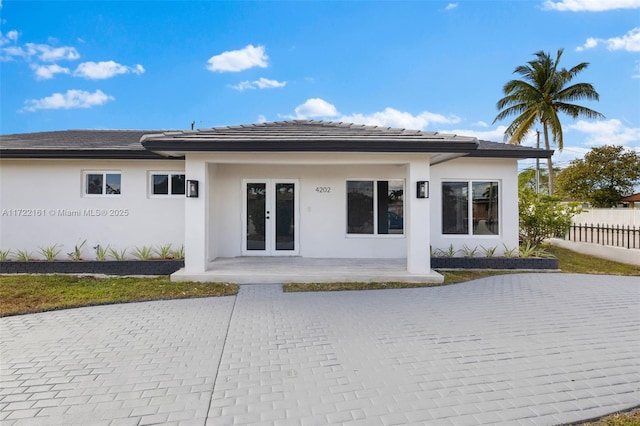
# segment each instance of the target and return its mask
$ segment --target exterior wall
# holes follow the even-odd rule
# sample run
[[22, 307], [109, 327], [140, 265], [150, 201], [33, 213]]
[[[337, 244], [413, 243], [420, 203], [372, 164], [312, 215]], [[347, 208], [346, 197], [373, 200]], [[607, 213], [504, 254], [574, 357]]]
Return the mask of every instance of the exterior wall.
[[[459, 158], [454, 160], [431, 166], [430, 196], [433, 208], [431, 210], [431, 243], [432, 249], [448, 249], [452, 243], [454, 248], [458, 252], [458, 256], [462, 255], [459, 251], [466, 245], [469, 249], [479, 248], [478, 257], [483, 255], [481, 246], [486, 248], [497, 247], [495, 255], [500, 255], [504, 253], [505, 246], [510, 249], [518, 246], [518, 225], [517, 160], [510, 159]], [[442, 182], [458, 180], [498, 180], [500, 189], [499, 198], [499, 211], [500, 235], [443, 235], [442, 230]]]
[[[59, 258], [64, 259], [74, 246], [87, 240], [82, 253], [85, 259], [95, 259], [94, 247], [99, 244], [121, 250], [126, 248], [130, 253], [135, 247], [148, 246], [156, 247], [170, 243], [175, 250], [184, 243], [184, 195], [173, 198], [152, 198], [148, 197], [149, 171], [184, 171], [184, 161], [178, 160], [13, 160], [5, 159], [0, 161], [0, 249], [5, 250], [25, 250], [33, 253], [35, 258], [41, 258], [37, 248], [57, 244], [61, 250]], [[115, 197], [83, 197], [83, 170], [100, 171], [121, 171], [122, 195]]]
[[[216, 241], [209, 251], [220, 257], [233, 257], [241, 255], [242, 231], [243, 179], [299, 179], [299, 255], [304, 257], [333, 258], [349, 257], [354, 258], [406, 258], [406, 236], [392, 235], [387, 236], [377, 235], [355, 236], [346, 234], [346, 180], [389, 179], [406, 179], [406, 168], [395, 165], [296, 165], [292, 166], [276, 165], [247, 165], [217, 164], [215, 176], [209, 179], [216, 183], [212, 202], [213, 212], [210, 224], [211, 235], [217, 235]], [[317, 187], [330, 188], [330, 192], [316, 192]]]
[[[0, 250], [27, 250], [38, 258], [38, 248], [58, 244], [62, 251], [58, 257], [62, 258], [85, 239], [84, 258], [95, 259], [95, 245], [108, 246], [118, 250], [169, 244], [176, 248], [184, 243], [186, 251], [185, 270], [204, 271], [209, 262], [218, 257], [233, 257], [242, 255], [243, 179], [299, 179], [299, 255], [305, 257], [328, 258], [407, 258], [408, 246], [413, 256], [412, 268], [417, 273], [429, 265], [428, 247], [445, 249], [452, 243], [457, 251], [464, 247], [497, 247], [496, 255], [501, 254], [505, 246], [511, 248], [518, 245], [517, 178], [517, 160], [461, 158], [429, 167], [429, 155], [383, 154], [225, 153], [212, 154], [192, 153], [186, 160], [0, 160]], [[404, 227], [406, 235], [346, 235], [346, 180], [400, 179], [405, 181]], [[442, 181], [461, 180], [498, 180], [500, 184], [500, 235], [442, 235]], [[149, 198], [149, 171], [185, 171], [186, 178], [200, 180], [200, 198]], [[83, 197], [83, 173], [87, 170], [121, 171], [122, 195], [118, 197]], [[419, 180], [430, 181], [430, 198], [416, 200], [414, 183]], [[317, 187], [330, 188], [329, 192], [316, 192]], [[107, 216], [85, 213], [107, 211]]]

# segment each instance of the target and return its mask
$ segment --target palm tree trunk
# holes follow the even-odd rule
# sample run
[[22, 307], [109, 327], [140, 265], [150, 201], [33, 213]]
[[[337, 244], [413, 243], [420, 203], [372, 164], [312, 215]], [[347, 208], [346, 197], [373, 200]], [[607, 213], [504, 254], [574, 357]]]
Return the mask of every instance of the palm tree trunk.
[[[553, 170], [552, 157], [547, 158], [548, 175], [548, 179], [549, 195], [553, 195], [554, 191], [554, 174]], [[550, 145], [549, 141], [548, 128], [546, 122], [543, 122], [544, 137], [545, 141], [545, 146], [546, 150], [550, 150]]]

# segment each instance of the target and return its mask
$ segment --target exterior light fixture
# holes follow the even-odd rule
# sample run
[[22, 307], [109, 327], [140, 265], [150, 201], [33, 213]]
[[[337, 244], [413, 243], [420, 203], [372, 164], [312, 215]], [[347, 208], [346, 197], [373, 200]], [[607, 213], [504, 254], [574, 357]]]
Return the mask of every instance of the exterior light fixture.
[[417, 181], [417, 198], [429, 198], [429, 182], [427, 181]]
[[187, 186], [186, 197], [191, 198], [198, 198], [199, 188], [199, 181], [197, 180], [187, 180]]

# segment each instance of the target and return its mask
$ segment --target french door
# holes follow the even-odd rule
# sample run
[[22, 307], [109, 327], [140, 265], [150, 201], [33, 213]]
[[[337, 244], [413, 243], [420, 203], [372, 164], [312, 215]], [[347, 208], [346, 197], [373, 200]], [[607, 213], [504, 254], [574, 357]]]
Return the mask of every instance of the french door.
[[245, 179], [243, 183], [243, 235], [242, 254], [250, 256], [294, 256], [299, 254], [298, 241], [298, 180], [276, 179]]

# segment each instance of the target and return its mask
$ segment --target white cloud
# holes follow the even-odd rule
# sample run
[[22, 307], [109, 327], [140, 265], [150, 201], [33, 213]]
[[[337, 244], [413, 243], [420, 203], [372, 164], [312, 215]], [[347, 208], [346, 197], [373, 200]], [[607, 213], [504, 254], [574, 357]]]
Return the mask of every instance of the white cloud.
[[344, 115], [340, 117], [340, 121], [387, 127], [393, 127], [409, 129], [422, 130], [432, 124], [451, 124], [460, 122], [460, 118], [454, 115], [445, 116], [440, 114], [424, 111], [416, 115], [398, 110], [388, 107], [380, 112], [375, 112], [367, 115], [358, 113], [349, 115]]
[[311, 98], [295, 108], [295, 119], [304, 119], [322, 117], [334, 117], [338, 115], [338, 111], [334, 105], [329, 103], [322, 99], [318, 98]]
[[621, 145], [640, 149], [640, 128], [634, 128], [625, 126], [619, 119], [611, 119], [610, 120], [590, 121], [579, 120], [574, 124], [567, 126], [567, 130], [574, 130], [585, 134], [586, 138], [583, 144], [590, 147], [605, 145]]
[[264, 46], [258, 46], [248, 45], [242, 49], [231, 51], [226, 51], [218, 55], [212, 56], [208, 61], [207, 69], [213, 72], [237, 72], [256, 67], [266, 68], [268, 65], [268, 56], [266, 55]]
[[598, 45], [599, 41], [599, 39], [591, 37], [589, 37], [586, 41], [583, 46], [576, 47], [576, 51], [582, 51], [588, 49], [594, 48]]
[[256, 89], [250, 81], [243, 81], [235, 85], [231, 85], [230, 87], [235, 90], [242, 91], [249, 89]]
[[476, 126], [485, 128], [489, 127], [489, 124], [483, 121], [477, 121], [477, 122], [473, 124]]
[[36, 55], [41, 61], [52, 62], [60, 60], [75, 60], [81, 57], [75, 48], [70, 46], [55, 47], [45, 44], [28, 43], [25, 45], [27, 53], [30, 57]]
[[133, 67], [126, 66], [112, 61], [102, 61], [100, 62], [85, 62], [78, 65], [73, 75], [79, 77], [95, 80], [103, 79], [107, 79], [120, 74], [134, 73], [139, 75], [145, 72], [144, 68], [139, 64]]
[[619, 9], [633, 9], [640, 8], [640, 0], [564, 0], [558, 1], [546, 0], [543, 5], [543, 9], [547, 10], [568, 11], [574, 12], [585, 11], [596, 12]]
[[114, 97], [107, 95], [100, 90], [97, 90], [93, 93], [80, 90], [69, 90], [65, 93], [54, 93], [53, 95], [39, 99], [32, 99], [25, 101], [25, 106], [23, 110], [31, 112], [42, 109], [63, 109], [90, 108], [94, 106], [98, 106], [115, 99]]
[[621, 50], [632, 52], [636, 52], [640, 51], [640, 27], [636, 27], [620, 37], [616, 37], [605, 39], [595, 38], [589, 37], [584, 45], [576, 48], [577, 51], [581, 51], [597, 47], [600, 44], [605, 44], [610, 51]]
[[449, 3], [445, 8], [445, 10], [452, 10], [457, 8], [458, 7], [458, 3]]
[[445, 116], [441, 114], [432, 113], [427, 111], [414, 115], [408, 112], [404, 112], [388, 107], [381, 111], [368, 114], [356, 113], [347, 115], [339, 113], [336, 107], [332, 104], [320, 98], [311, 98], [295, 108], [295, 115], [288, 115], [280, 117], [292, 119], [309, 119], [313, 118], [328, 119], [341, 122], [410, 129], [423, 130], [430, 125], [435, 124], [452, 124], [460, 122], [460, 118], [454, 115]]
[[261, 77], [261, 78], [252, 82], [248, 81], [243, 81], [236, 85], [233, 85], [230, 87], [236, 90], [241, 91], [248, 89], [257, 89], [280, 88], [286, 86], [286, 82], [280, 82], [276, 80], [272, 80]]
[[607, 48], [609, 50], [622, 50], [636, 52], [640, 52], [640, 27], [636, 27], [625, 34], [624, 36], [611, 38], [606, 40]]
[[261, 89], [272, 88], [280, 88], [285, 86], [286, 85], [286, 81], [284, 82], [280, 82], [276, 80], [272, 80], [261, 77], [260, 79], [253, 82], [256, 85]]
[[0, 46], [7, 44], [11, 42], [16, 42], [18, 38], [18, 33], [16, 30], [12, 30], [5, 34], [4, 36], [0, 31]]
[[35, 71], [36, 79], [39, 80], [44, 80], [51, 79], [57, 74], [70, 74], [70, 69], [62, 67], [56, 64], [50, 65], [32, 65], [32, 69]]
[[266, 123], [267, 121], [266, 117], [264, 115], [260, 114], [257, 119], [257, 123]]

